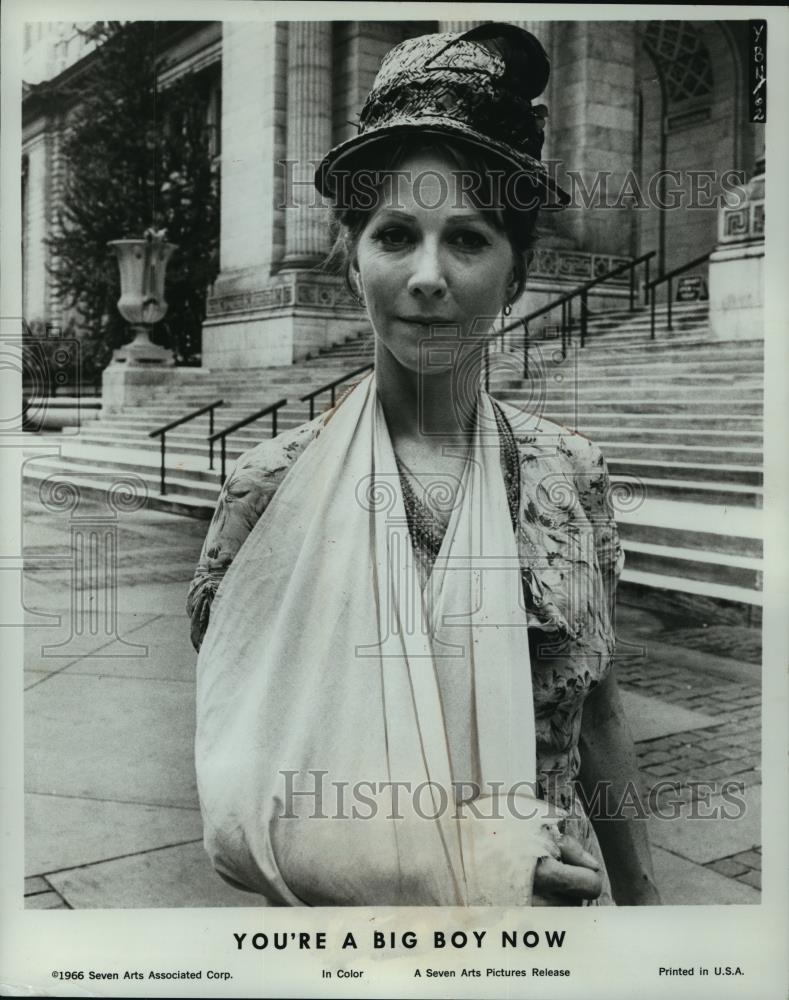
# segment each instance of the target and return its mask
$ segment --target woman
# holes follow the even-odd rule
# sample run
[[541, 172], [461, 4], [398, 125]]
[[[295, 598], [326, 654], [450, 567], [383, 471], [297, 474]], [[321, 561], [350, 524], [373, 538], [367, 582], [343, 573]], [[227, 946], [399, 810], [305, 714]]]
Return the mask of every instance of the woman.
[[486, 332], [523, 291], [525, 256], [540, 200], [563, 197], [539, 164], [545, 108], [530, 105], [548, 81], [548, 61], [535, 37], [511, 25], [487, 25], [464, 34], [430, 35], [404, 42], [386, 56], [362, 114], [359, 135], [330, 152], [315, 175], [320, 192], [333, 198], [349, 285], [366, 308], [375, 333], [375, 368], [327, 414], [242, 456], [223, 491], [188, 598], [198, 662], [197, 772], [208, 849], [220, 875], [279, 904], [574, 905], [617, 903], [657, 903], [646, 832], [631, 820], [600, 823], [601, 846], [575, 790], [580, 778], [589, 801], [602, 791], [614, 805], [637, 777], [633, 749], [611, 670], [613, 588], [623, 560], [607, 498], [608, 482], [602, 455], [588, 440], [493, 400], [479, 388]]

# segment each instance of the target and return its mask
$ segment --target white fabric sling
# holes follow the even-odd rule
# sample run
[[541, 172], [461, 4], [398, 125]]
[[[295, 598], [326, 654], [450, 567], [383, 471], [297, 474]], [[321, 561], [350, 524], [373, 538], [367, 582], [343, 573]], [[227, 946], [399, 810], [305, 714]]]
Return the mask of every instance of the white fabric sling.
[[[517, 546], [509, 516], [491, 400], [480, 392], [474, 436], [456, 503], [436, 562], [423, 593], [411, 549], [396, 462], [372, 375], [352, 391], [289, 472], [231, 566], [218, 591], [198, 661], [196, 767], [207, 849], [222, 876], [283, 905], [530, 905], [536, 860], [548, 854], [556, 856], [555, 810], [523, 793], [536, 776], [535, 732], [525, 611], [522, 604]], [[452, 781], [474, 779], [489, 789], [517, 790], [515, 799], [499, 806], [500, 819], [474, 819], [473, 810], [490, 814], [491, 798], [456, 807]]]

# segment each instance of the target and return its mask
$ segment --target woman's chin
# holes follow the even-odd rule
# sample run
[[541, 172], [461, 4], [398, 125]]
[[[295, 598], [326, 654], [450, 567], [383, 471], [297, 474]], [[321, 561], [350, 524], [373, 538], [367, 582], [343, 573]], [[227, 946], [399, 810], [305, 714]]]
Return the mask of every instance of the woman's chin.
[[[415, 374], [424, 376], [445, 375], [451, 371], [455, 361], [454, 357], [446, 358], [448, 348], [439, 348], [435, 344], [431, 346], [425, 341], [396, 342], [377, 337], [376, 352], [376, 366], [379, 370], [388, 363], [393, 362], [401, 368]], [[438, 360], [435, 355], [442, 355]], [[444, 363], [436, 363], [437, 360]]]

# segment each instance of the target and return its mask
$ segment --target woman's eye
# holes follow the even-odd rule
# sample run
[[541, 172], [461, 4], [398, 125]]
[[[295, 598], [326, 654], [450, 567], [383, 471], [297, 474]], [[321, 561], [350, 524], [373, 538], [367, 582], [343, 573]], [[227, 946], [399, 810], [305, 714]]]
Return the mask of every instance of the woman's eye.
[[411, 236], [406, 228], [399, 226], [391, 226], [383, 229], [375, 234], [375, 238], [385, 247], [392, 249], [399, 249], [408, 245], [411, 240]]
[[465, 230], [457, 233], [452, 237], [452, 242], [461, 249], [466, 250], [476, 250], [488, 245], [488, 241], [484, 236], [477, 232], [472, 230]]

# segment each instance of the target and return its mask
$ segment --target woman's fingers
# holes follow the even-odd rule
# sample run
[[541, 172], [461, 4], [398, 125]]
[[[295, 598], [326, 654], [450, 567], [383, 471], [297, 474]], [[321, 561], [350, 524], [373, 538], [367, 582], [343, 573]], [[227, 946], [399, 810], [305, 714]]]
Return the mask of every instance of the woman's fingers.
[[570, 836], [566, 835], [559, 841], [559, 847], [562, 861], [569, 865], [574, 865], [592, 869], [598, 871], [600, 867], [599, 863], [595, 857], [585, 850], [577, 840]]
[[534, 884], [535, 893], [547, 898], [556, 896], [569, 900], [597, 899], [602, 889], [602, 874], [585, 865], [569, 864], [547, 857], [539, 862], [535, 873]]

